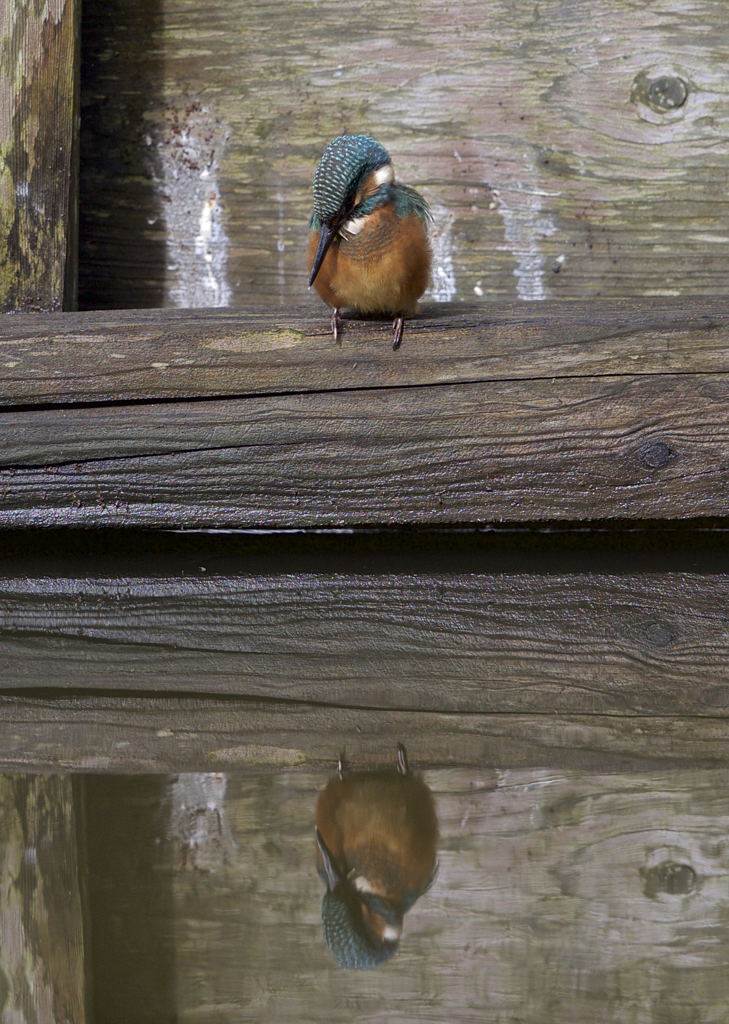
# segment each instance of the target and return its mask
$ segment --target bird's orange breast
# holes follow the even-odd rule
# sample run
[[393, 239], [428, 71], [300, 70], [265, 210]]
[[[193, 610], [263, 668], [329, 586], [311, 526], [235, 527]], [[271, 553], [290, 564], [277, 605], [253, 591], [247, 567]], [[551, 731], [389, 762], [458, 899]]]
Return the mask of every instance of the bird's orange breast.
[[[366, 217], [364, 224], [356, 234], [339, 237], [330, 246], [314, 283], [315, 288], [326, 303], [335, 308], [354, 308], [363, 313], [377, 313], [413, 315], [417, 308], [417, 301], [426, 289], [429, 281], [432, 254], [425, 225], [416, 213], [401, 218], [389, 202]], [[313, 263], [318, 241], [318, 233], [312, 232], [309, 244], [309, 270]]]

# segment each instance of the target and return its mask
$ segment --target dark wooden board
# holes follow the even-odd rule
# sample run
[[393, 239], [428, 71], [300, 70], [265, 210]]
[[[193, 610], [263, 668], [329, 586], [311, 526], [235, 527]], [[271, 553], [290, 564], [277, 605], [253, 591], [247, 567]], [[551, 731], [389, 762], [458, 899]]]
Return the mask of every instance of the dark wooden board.
[[729, 299], [705, 298], [474, 305], [426, 303], [422, 316], [407, 323], [402, 349], [393, 354], [389, 321], [345, 320], [342, 347], [333, 343], [326, 310], [248, 308], [236, 311], [144, 310], [4, 318], [0, 323], [0, 406], [253, 395], [508, 380], [677, 373], [722, 373], [729, 370]]
[[78, 123], [78, 77], [80, 0], [56, 0], [51, 4], [6, 3], [0, 27], [0, 90], [3, 94], [0, 115], [0, 311], [34, 310], [54, 311], [75, 308], [77, 283]]
[[681, 716], [545, 714], [451, 714], [416, 711], [361, 710], [299, 704], [187, 697], [116, 696], [36, 697], [0, 695], [0, 771], [136, 774], [176, 772], [288, 772], [322, 768], [330, 771], [342, 749], [353, 768], [378, 767], [391, 761], [397, 742], [406, 742], [412, 762], [421, 767], [523, 768], [538, 767], [622, 771], [648, 767], [729, 766], [729, 734], [726, 719]]
[[85, 1024], [84, 928], [77, 848], [76, 819], [71, 778], [55, 775], [4, 774], [0, 776], [0, 1011], [1, 1020], [21, 1024]]
[[4, 690], [46, 687], [222, 694], [356, 708], [445, 712], [727, 716], [729, 712], [729, 582], [725, 575], [703, 576], [678, 573], [625, 575], [531, 575], [442, 574], [346, 576], [302, 573], [288, 575], [71, 578], [5, 578], [0, 589], [0, 675]]
[[314, 329], [310, 317], [282, 319], [273, 314], [96, 314], [62, 317], [56, 324], [36, 317], [14, 319], [5, 326], [2, 429], [5, 440], [0, 462], [0, 526], [300, 527], [375, 524], [437, 524], [505, 521], [685, 518], [726, 515], [729, 438], [729, 310], [724, 302], [638, 308], [630, 303], [555, 308], [501, 309], [485, 321], [472, 311], [461, 316], [456, 307], [414, 325], [405, 354], [391, 352], [387, 324], [353, 323], [340, 349], [320, 321], [311, 348], [305, 342]]
[[0, 475], [0, 526], [54, 526], [303, 527], [327, 525], [485, 523], [503, 521], [691, 518], [729, 513], [729, 374], [686, 375], [502, 382], [150, 406], [6, 413], [0, 422], [7, 438]]

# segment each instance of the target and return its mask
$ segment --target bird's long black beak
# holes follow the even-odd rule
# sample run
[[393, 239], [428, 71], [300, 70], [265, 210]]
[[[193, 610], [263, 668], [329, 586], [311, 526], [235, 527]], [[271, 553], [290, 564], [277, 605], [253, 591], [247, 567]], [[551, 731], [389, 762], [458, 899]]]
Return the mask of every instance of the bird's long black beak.
[[313, 263], [309, 280], [309, 288], [313, 285], [315, 279], [320, 269], [327, 252], [336, 234], [336, 228], [323, 224], [321, 225], [318, 244]]
[[327, 878], [328, 889], [333, 892], [341, 880], [340, 876], [334, 864], [330, 853], [317, 827], [315, 827], [315, 833], [317, 845], [322, 858], [323, 865]]

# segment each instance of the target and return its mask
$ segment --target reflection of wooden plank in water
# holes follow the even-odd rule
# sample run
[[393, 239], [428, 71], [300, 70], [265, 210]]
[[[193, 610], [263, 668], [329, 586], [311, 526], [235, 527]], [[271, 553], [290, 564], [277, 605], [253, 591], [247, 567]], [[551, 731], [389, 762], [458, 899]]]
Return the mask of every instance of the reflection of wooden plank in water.
[[729, 703], [729, 634], [724, 611], [729, 603], [729, 583], [725, 577], [674, 573], [609, 575], [401, 574], [379, 575], [289, 574], [229, 575], [220, 563], [215, 573], [203, 573], [195, 561], [192, 572], [166, 576], [50, 577], [45, 572], [3, 580], [0, 609], [3, 632], [2, 684], [5, 689], [52, 686], [93, 689], [221, 694], [349, 707], [451, 712], [580, 713], [726, 716]]
[[729, 993], [726, 959], [729, 912], [729, 804], [727, 771], [677, 771], [608, 776], [541, 771], [491, 772], [441, 771], [425, 775], [435, 794], [441, 829], [440, 871], [435, 884], [406, 917], [401, 949], [389, 965], [371, 973], [340, 972], [322, 941], [319, 909], [323, 888], [315, 872], [312, 826], [315, 801], [326, 775], [230, 776], [224, 803], [231, 834], [227, 864], [215, 873], [181, 870], [173, 877], [178, 1011], [200, 1022], [236, 1019], [244, 1009], [247, 1020], [341, 1021], [343, 1005], [359, 1020], [430, 1021], [523, 1020], [528, 1022], [610, 1020], [650, 1024], [657, 1019], [723, 1021]]
[[75, 812], [70, 778], [56, 775], [4, 775], [0, 777], [0, 1020], [9, 1024], [56, 1024], [84, 1024], [85, 1014], [84, 933], [77, 854]]
[[434, 767], [512, 768], [545, 766], [612, 771], [651, 766], [717, 766], [729, 764], [726, 718], [532, 714], [448, 714], [413, 711], [369, 711], [301, 705], [195, 698], [122, 696], [50, 698], [0, 697], [0, 766], [1, 770], [88, 771], [96, 773], [197, 772], [216, 769], [252, 772], [263, 770], [295, 771], [332, 766], [336, 754], [344, 748], [355, 767], [372, 767], [386, 763], [398, 741], [405, 739], [419, 763]]

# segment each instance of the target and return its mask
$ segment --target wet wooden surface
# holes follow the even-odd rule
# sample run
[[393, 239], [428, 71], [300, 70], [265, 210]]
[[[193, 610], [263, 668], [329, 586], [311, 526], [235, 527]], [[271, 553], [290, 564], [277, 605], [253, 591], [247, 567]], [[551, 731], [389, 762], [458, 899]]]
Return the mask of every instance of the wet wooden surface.
[[14, 406], [54, 405], [232, 397], [491, 382], [614, 377], [628, 380], [645, 375], [724, 375], [729, 361], [729, 300], [720, 297], [526, 304], [426, 304], [420, 317], [407, 323], [403, 348], [392, 353], [390, 322], [344, 318], [342, 347], [333, 343], [327, 313], [299, 308], [277, 311], [254, 305], [240, 310], [146, 310], [100, 311], [54, 317], [27, 315], [0, 320], [0, 394], [4, 413]]
[[[6, 441], [0, 473], [0, 524], [6, 527], [47, 526], [306, 527], [328, 525], [477, 523], [506, 521], [686, 518], [726, 514], [726, 461], [729, 376], [721, 367], [727, 346], [725, 301], [676, 307], [610, 304], [593, 312], [585, 306], [524, 316], [518, 307], [503, 308], [495, 320], [462, 315], [458, 306], [413, 326], [407, 354], [390, 352], [386, 325], [355, 323], [339, 349], [323, 329], [310, 353], [305, 343], [312, 317], [283, 321], [275, 314], [203, 315], [199, 338], [195, 317], [168, 320], [167, 313], [75, 316], [61, 321], [58, 329], [35, 318], [7, 326], [2, 393], [7, 403], [0, 419]], [[56, 377], [62, 408], [46, 407]], [[151, 359], [158, 337], [163, 358]], [[81, 355], [90, 346], [89, 368]]]
[[726, 716], [729, 711], [729, 638], [725, 610], [729, 596], [727, 576], [674, 573], [602, 575], [449, 574], [357, 575], [336, 574], [209, 575], [199, 569], [196, 574], [167, 577], [54, 578], [44, 575], [3, 579], [0, 596], [2, 689], [62, 688], [230, 695], [354, 708], [481, 713], [495, 712]]
[[319, 310], [319, 299], [306, 293], [305, 251], [314, 167], [328, 142], [343, 131], [370, 133], [390, 149], [399, 177], [420, 189], [434, 210], [436, 261], [432, 296], [439, 299], [531, 299], [603, 296], [727, 295], [725, 171], [729, 134], [725, 84], [729, 31], [724, 0], [657, 0], [649, 5], [555, 0], [490, 3], [486, 17], [480, 3], [360, 2], [343, 6], [234, 0], [201, 6], [191, 0], [90, 0], [84, 6], [82, 301], [86, 308], [265, 304], [285, 306], [307, 300]]
[[[107, 964], [95, 1007], [110, 1024], [148, 1019], [147, 990], [163, 1019], [193, 1019], [202, 1023], [240, 1020], [341, 1021], [343, 1005], [360, 1021], [460, 1021], [517, 1019], [534, 1024], [555, 1020], [653, 1023], [691, 1020], [722, 1021], [729, 996], [727, 966], [727, 771], [672, 770], [612, 775], [551, 771], [427, 771], [425, 778], [434, 791], [441, 832], [439, 873], [433, 887], [406, 916], [400, 950], [387, 965], [370, 973], [338, 970], [321, 937], [320, 906], [323, 888], [315, 869], [313, 822], [315, 802], [328, 773], [279, 774], [266, 776], [185, 775], [167, 779], [87, 779], [87, 815], [95, 824], [91, 864], [98, 874], [91, 907], [101, 935], [100, 964]], [[138, 985], [122, 984], [140, 949], [145, 951]], [[138, 837], [134, 853], [128, 836]]]
[[50, 0], [48, 4], [6, 3], [0, 25], [0, 311], [75, 309], [77, 288], [78, 118], [79, 32], [80, 0]]
[[729, 731], [725, 717], [698, 716], [478, 713], [463, 714], [409, 710], [369, 710], [287, 703], [196, 697], [152, 697], [118, 694], [112, 696], [80, 695], [57, 697], [30, 695], [0, 696], [0, 771], [80, 772], [104, 775], [212, 771], [303, 771], [330, 767], [335, 753], [343, 750], [357, 769], [382, 766], [403, 738], [421, 766], [517, 769], [528, 767], [574, 768], [615, 772], [648, 767], [726, 767], [729, 763]]
[[84, 1024], [86, 991], [83, 911], [77, 847], [76, 813], [70, 776], [9, 774], [0, 777], [0, 1019], [8, 1024]]

